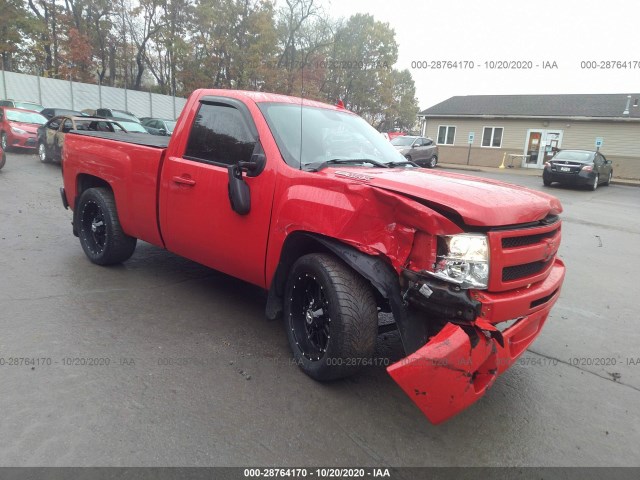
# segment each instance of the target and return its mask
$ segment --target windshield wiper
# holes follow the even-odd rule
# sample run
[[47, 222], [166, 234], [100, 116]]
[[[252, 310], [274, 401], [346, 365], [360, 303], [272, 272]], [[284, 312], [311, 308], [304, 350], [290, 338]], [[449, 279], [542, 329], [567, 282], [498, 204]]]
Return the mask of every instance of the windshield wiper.
[[369, 163], [377, 167], [382, 168], [390, 168], [387, 164], [370, 159], [366, 158], [360, 159], [341, 159], [337, 158], [321, 162], [314, 163], [306, 165], [308, 171], [319, 171], [331, 165], [340, 164], [351, 165], [359, 165], [365, 163]]
[[419, 165], [412, 161], [406, 160], [402, 161], [396, 161], [387, 163], [388, 166], [393, 167], [405, 165], [409, 165], [420, 168], [419, 167]]

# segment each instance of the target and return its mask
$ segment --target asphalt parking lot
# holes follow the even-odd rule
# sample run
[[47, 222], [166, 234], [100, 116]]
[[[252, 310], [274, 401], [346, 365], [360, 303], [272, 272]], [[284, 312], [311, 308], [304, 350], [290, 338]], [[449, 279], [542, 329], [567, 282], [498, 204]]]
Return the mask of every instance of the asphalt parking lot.
[[[380, 367], [371, 367], [353, 379], [326, 384], [315, 383], [292, 364], [282, 324], [264, 320], [264, 294], [259, 289], [140, 242], [130, 262], [109, 269], [90, 264], [70, 228], [71, 213], [62, 208], [58, 189], [61, 185], [60, 165], [41, 164], [35, 155], [9, 152], [6, 166], [0, 173], [0, 432], [0, 465], [5, 466], [543, 466], [637, 466], [640, 437], [640, 341], [638, 309], [633, 302], [639, 298], [640, 187], [613, 185], [592, 191], [542, 186], [541, 178], [502, 172], [478, 174], [550, 192], [560, 198], [565, 208], [561, 256], [567, 265], [567, 276], [560, 299], [539, 338], [518, 364], [503, 375], [481, 401], [443, 425], [432, 426]], [[393, 352], [393, 338], [379, 338], [379, 350]], [[8, 365], [15, 358], [37, 359], [26, 364]]]

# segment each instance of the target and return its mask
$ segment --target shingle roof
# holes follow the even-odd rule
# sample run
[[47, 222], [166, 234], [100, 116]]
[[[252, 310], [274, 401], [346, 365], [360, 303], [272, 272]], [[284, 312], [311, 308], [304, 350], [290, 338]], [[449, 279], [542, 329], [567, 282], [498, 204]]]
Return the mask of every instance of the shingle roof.
[[[640, 118], [640, 93], [630, 94], [562, 94], [540, 95], [483, 95], [455, 96], [423, 111], [418, 115], [433, 116], [482, 116], [486, 115], [499, 116], [552, 117], [579, 117], [628, 118]], [[632, 95], [628, 115], [623, 115], [628, 100], [627, 95]]]

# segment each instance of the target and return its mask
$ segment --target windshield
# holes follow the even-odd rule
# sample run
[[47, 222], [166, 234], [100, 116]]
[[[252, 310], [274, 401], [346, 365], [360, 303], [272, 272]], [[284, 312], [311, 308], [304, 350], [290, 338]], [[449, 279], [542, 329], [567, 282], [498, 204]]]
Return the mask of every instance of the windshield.
[[45, 117], [38, 113], [26, 111], [10, 110], [6, 110], [6, 118], [10, 121], [26, 123], [42, 125], [46, 123], [47, 119]]
[[148, 133], [146, 129], [139, 123], [131, 121], [132, 122], [118, 120], [118, 124], [122, 126], [127, 132], [135, 132]]
[[295, 168], [306, 167], [333, 160], [370, 160], [379, 163], [405, 162], [404, 158], [391, 144], [363, 119], [351, 113], [320, 108], [290, 104], [264, 103], [258, 105], [273, 134], [279, 149], [286, 163]]
[[38, 104], [25, 102], [15, 102], [15, 107], [18, 108], [36, 111], [39, 112], [43, 110], [44, 108], [43, 106]]
[[578, 162], [585, 163], [593, 161], [593, 152], [588, 152], [572, 151], [564, 150], [557, 153], [553, 159], [554, 160], [565, 160]]
[[411, 146], [415, 140], [415, 137], [402, 136], [394, 138], [395, 139], [391, 140], [391, 144], [395, 146]]

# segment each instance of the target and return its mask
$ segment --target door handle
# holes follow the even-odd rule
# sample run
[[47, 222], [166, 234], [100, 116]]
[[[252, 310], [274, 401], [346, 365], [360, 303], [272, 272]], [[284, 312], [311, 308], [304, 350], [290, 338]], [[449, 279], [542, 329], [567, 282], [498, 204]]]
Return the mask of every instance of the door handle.
[[180, 176], [174, 176], [172, 180], [176, 183], [181, 184], [189, 186], [193, 186], [197, 183], [192, 179], [188, 177]]

